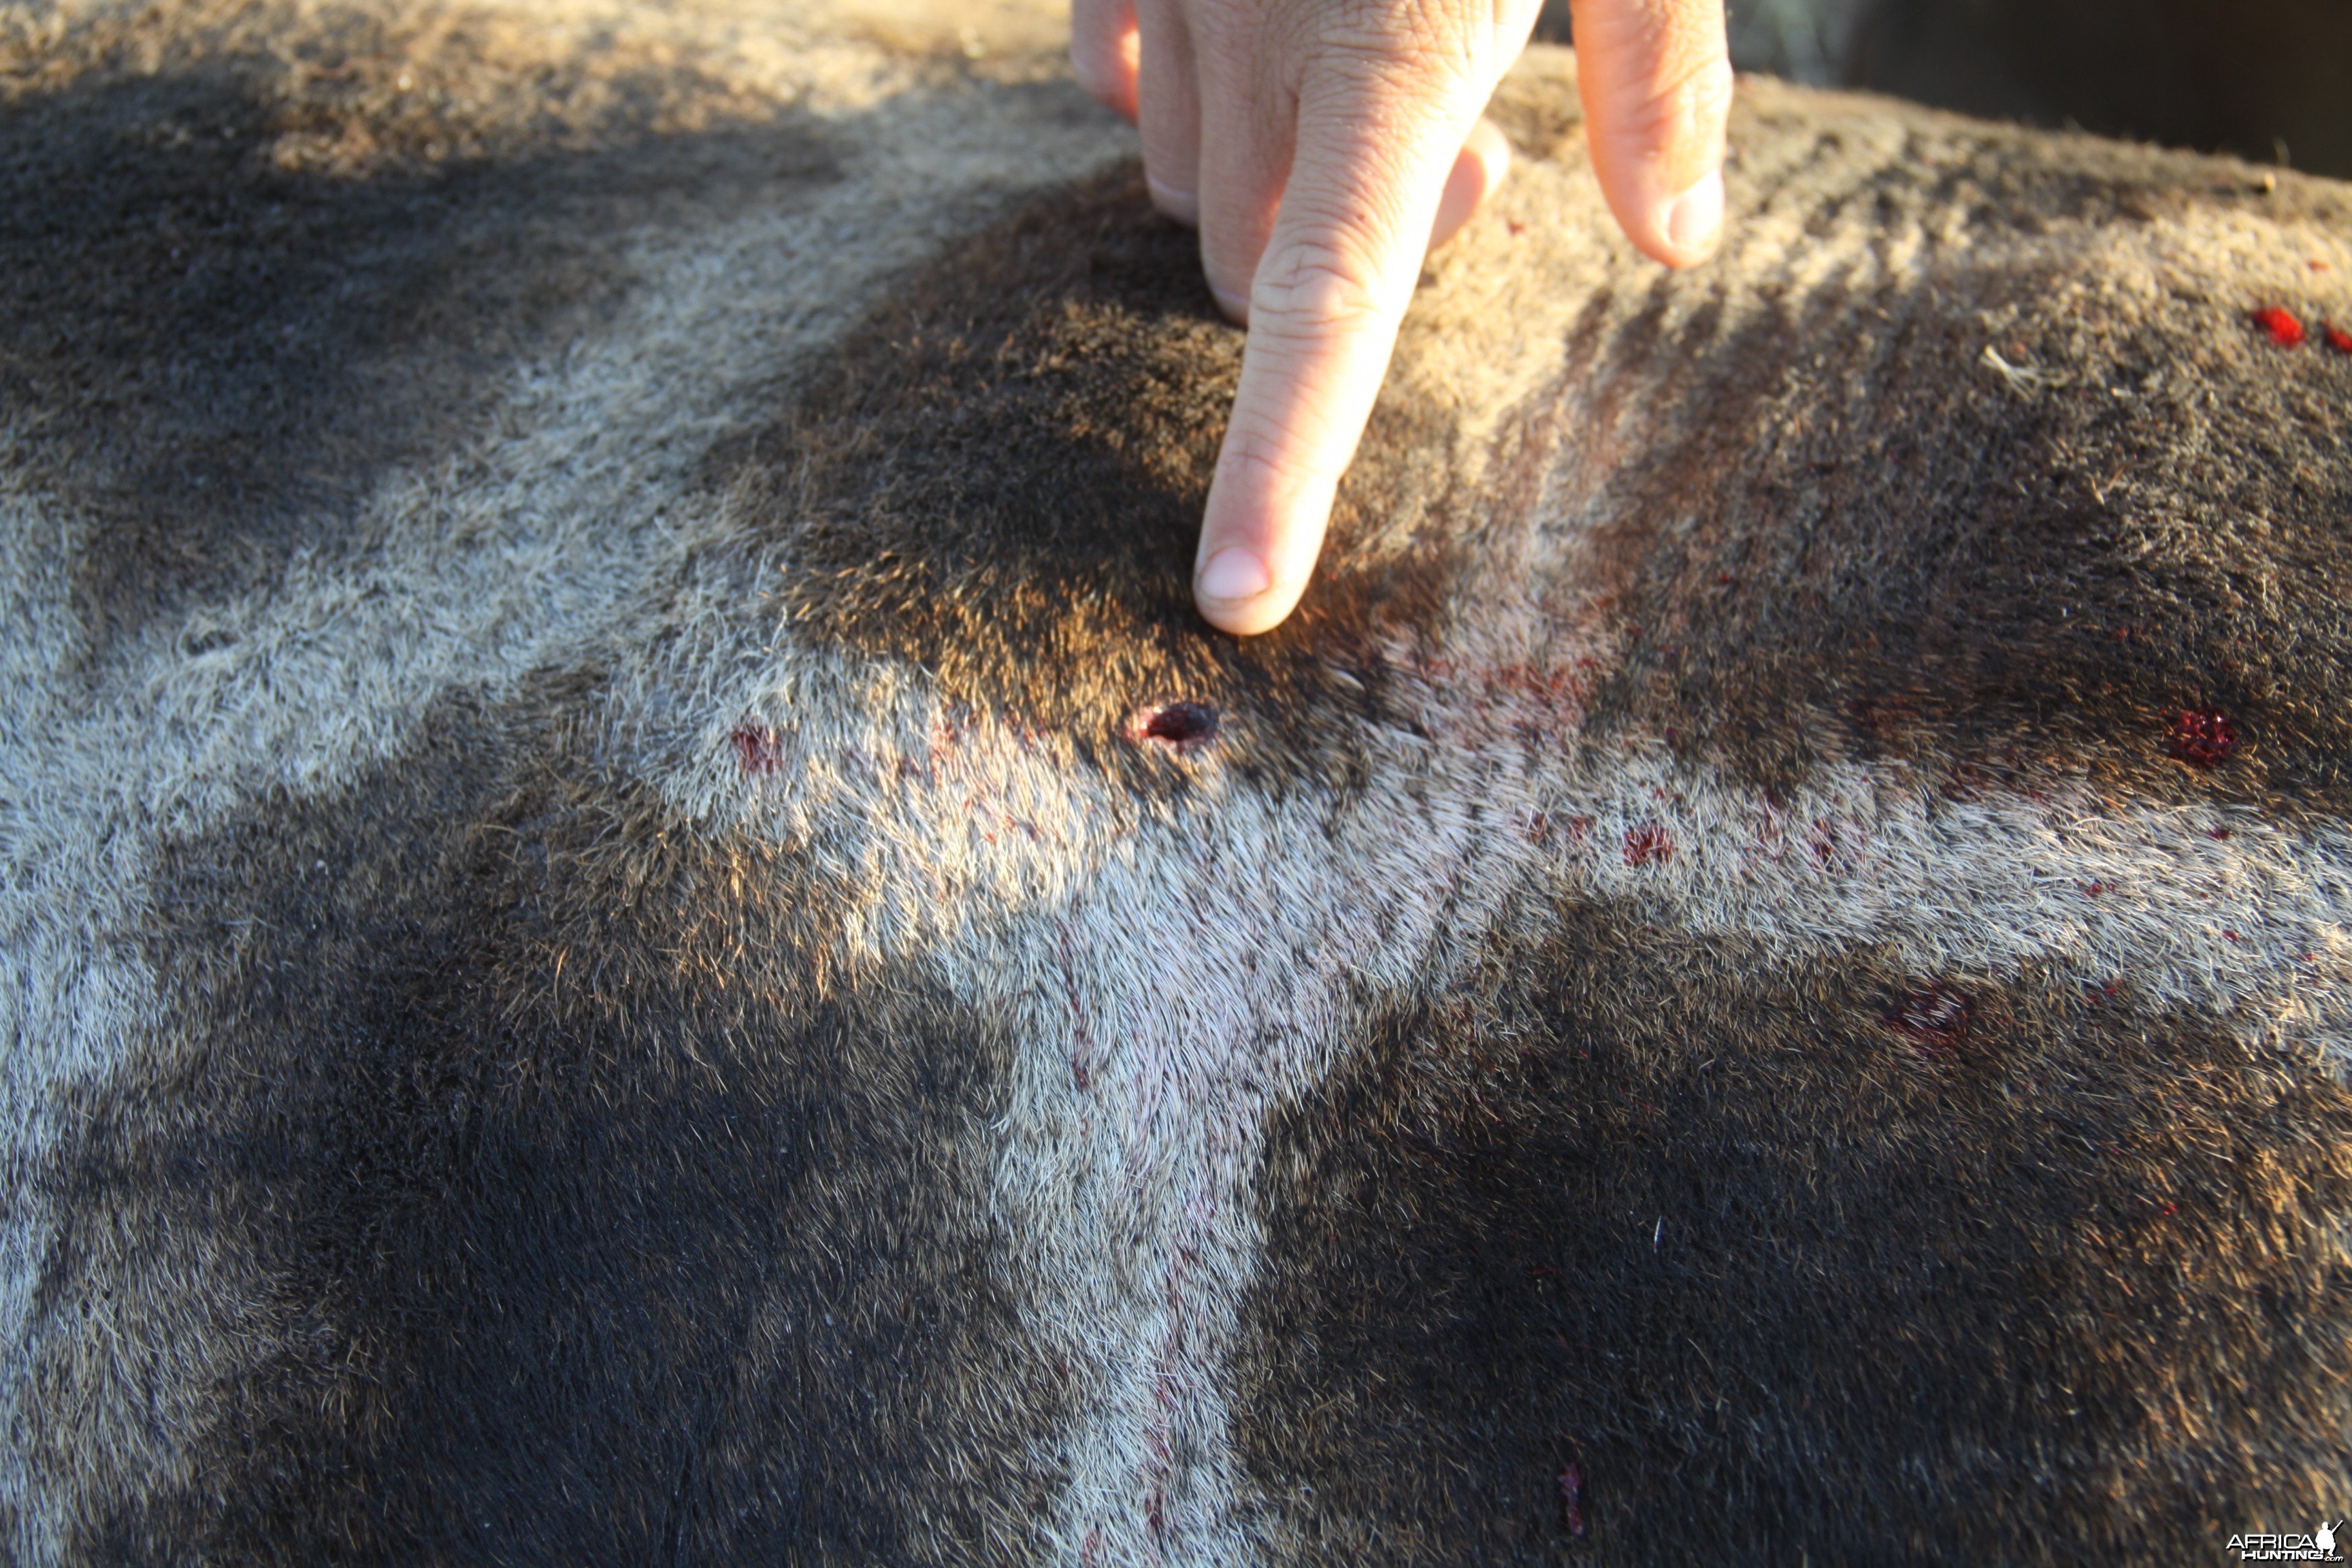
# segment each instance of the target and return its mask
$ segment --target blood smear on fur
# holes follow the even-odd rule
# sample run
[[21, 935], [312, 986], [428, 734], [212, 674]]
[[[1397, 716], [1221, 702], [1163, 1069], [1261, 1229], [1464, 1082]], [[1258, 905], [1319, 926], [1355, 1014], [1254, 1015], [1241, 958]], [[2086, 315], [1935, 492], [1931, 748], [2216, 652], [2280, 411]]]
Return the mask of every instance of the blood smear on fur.
[[1655, 824], [1644, 824], [1628, 829], [1623, 839], [1622, 851], [1625, 863], [1636, 868], [1670, 861], [1675, 854], [1675, 841], [1663, 826]]
[[1586, 1534], [1586, 1527], [1581, 1510], [1581, 1466], [1571, 1463], [1561, 1469], [1558, 1478], [1562, 1523], [1571, 1535], [1580, 1538]]
[[2336, 325], [2329, 324], [2324, 328], [2325, 340], [2329, 347], [2341, 353], [2352, 355], [2352, 331]]
[[2202, 770], [2215, 767], [2231, 754], [2239, 741], [2229, 717], [2217, 710], [2182, 710], [2175, 725], [2171, 743], [2172, 754]]
[[2252, 314], [2252, 319], [2267, 334], [2274, 343], [2284, 347], [2300, 346], [2305, 340], [2305, 330], [2298, 319], [2284, 308], [2273, 306], [2256, 310]]
[[782, 760], [773, 736], [767, 731], [746, 726], [736, 729], [730, 734], [730, 739], [736, 751], [740, 767], [746, 773], [762, 774], [773, 773], [782, 765]]

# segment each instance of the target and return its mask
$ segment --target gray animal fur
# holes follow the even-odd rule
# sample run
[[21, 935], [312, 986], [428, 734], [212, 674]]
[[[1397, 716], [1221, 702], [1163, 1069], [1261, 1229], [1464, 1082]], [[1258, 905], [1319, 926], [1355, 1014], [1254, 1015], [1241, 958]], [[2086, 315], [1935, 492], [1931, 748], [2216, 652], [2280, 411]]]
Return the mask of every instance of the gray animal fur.
[[1614, 235], [1582, 161], [1570, 56], [1532, 53], [1496, 107], [1525, 157], [1496, 208], [1432, 262], [1314, 591], [1289, 626], [1238, 645], [1193, 618], [1182, 573], [1240, 343], [1210, 310], [1186, 237], [1149, 216], [1125, 134], [1064, 79], [1050, 15], [795, 8], [303, 8], [260, 5], [68, 5], [0, 12], [0, 658], [5, 1207], [0, 1209], [0, 1540], [13, 1563], [2210, 1563], [2236, 1531], [2313, 1530], [2350, 1491], [2352, 864], [2352, 356], [2270, 342], [2251, 308], [2352, 321], [2352, 189], [2325, 181], [1748, 81], [1736, 112], [1731, 243], [1709, 268], [1667, 277]]

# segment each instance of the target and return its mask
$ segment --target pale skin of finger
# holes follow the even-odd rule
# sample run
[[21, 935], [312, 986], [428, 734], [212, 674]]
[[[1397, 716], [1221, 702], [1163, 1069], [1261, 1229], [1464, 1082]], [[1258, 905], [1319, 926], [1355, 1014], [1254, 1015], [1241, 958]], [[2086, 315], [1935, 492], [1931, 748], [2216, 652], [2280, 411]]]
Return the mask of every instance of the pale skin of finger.
[[[1072, 55], [1074, 75], [1083, 89], [1131, 123], [1139, 120], [1140, 37], [1132, 0], [1074, 0]], [[1500, 130], [1482, 117], [1449, 175], [1430, 243], [1433, 249], [1444, 245], [1466, 224], [1508, 173], [1510, 149]], [[1245, 298], [1231, 311], [1240, 320], [1246, 316]]]
[[[1245, 54], [1220, 47], [1213, 36], [1195, 46], [1205, 81], [1204, 100], [1250, 104], [1251, 113], [1203, 118], [1201, 132], [1202, 246], [1204, 272], [1222, 310], [1235, 321], [1249, 322], [1251, 285], [1271, 235], [1293, 157], [1291, 121], [1296, 112], [1277, 83], [1252, 82], [1247, 76], [1268, 68]], [[1498, 129], [1482, 118], [1475, 122], [1444, 177], [1425, 248], [1433, 250], [1459, 231], [1507, 174], [1510, 149]], [[1239, 85], [1221, 79], [1229, 73], [1244, 79]]]
[[1186, 20], [1175, 7], [1148, 0], [1138, 16], [1141, 55], [1138, 86], [1139, 119], [1148, 188], [1154, 205], [1166, 216], [1189, 226], [1198, 226], [1200, 205], [1199, 164], [1202, 137], [1202, 105], [1196, 52]]
[[[1141, 112], [1153, 197], [1164, 212], [1202, 226], [1204, 267], [1224, 310], [1251, 327], [1241, 384], [1205, 511], [1193, 582], [1203, 616], [1244, 636], [1279, 625], [1300, 599], [1318, 552], [1334, 495], [1370, 412], [1423, 254], [1459, 230], [1507, 169], [1507, 147], [1475, 114], [1531, 27], [1536, 0], [1079, 0], [1074, 9], [1073, 61], [1091, 92], [1123, 113]], [[1595, 170], [1619, 222], [1640, 249], [1670, 265], [1692, 265], [1714, 247], [1724, 207], [1719, 166], [1730, 87], [1720, 0], [1580, 0], [1574, 12]]]
[[1605, 196], [1627, 237], [1646, 255], [1674, 267], [1693, 265], [1711, 254], [1719, 237], [1725, 202], [1720, 173], [1733, 82], [1720, 0], [1572, 0], [1572, 19], [1591, 154]]
[[1196, 602], [1212, 624], [1243, 636], [1268, 629], [1288, 616], [1311, 576], [1337, 487], [1363, 430], [1437, 221], [1445, 187], [1486, 90], [1472, 76], [1404, 95], [1384, 88], [1368, 91], [1343, 74], [1333, 83], [1308, 82], [1299, 110], [1297, 153], [1249, 294], [1249, 334], [1236, 401], [1206, 506], [1195, 575]]
[[1281, 50], [1262, 48], [1250, 29], [1234, 26], [1234, 17], [1211, 15], [1197, 59], [1204, 76], [1202, 99], [1226, 107], [1202, 121], [1200, 170], [1202, 184], [1201, 253], [1204, 275], [1223, 312], [1235, 321], [1247, 321], [1254, 276], [1271, 235], [1291, 169], [1297, 111]]
[[1511, 155], [1508, 141], [1492, 122], [1481, 117], [1457, 157], [1442, 193], [1429, 243], [1432, 251], [1444, 245], [1462, 230], [1507, 175]]
[[1074, 74], [1081, 88], [1131, 123], [1139, 117], [1138, 89], [1140, 42], [1132, 0], [1074, 0], [1071, 56]]

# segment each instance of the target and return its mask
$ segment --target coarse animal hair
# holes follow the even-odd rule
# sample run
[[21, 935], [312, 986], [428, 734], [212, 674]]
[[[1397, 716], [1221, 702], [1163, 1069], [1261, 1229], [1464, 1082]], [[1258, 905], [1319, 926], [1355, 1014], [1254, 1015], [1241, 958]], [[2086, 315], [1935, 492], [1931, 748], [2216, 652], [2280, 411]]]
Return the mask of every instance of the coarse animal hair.
[[1738, 96], [1724, 254], [1669, 276], [1615, 233], [1586, 166], [1570, 54], [1532, 50], [1494, 107], [1521, 153], [1512, 182], [1426, 272], [1312, 590], [1290, 624], [1238, 642], [1197, 619], [1185, 571], [1242, 345], [1201, 282], [1193, 237], [1151, 214], [1127, 133], [1068, 82], [1052, 12], [813, 5], [220, 0], [149, 10], [77, 2], [0, 9], [0, 1002], [7, 1042], [0, 1219], [0, 1553], [14, 1563], [2208, 1563], [2236, 1531], [2312, 1530], [2352, 1493], [2352, 187], [1750, 79]]

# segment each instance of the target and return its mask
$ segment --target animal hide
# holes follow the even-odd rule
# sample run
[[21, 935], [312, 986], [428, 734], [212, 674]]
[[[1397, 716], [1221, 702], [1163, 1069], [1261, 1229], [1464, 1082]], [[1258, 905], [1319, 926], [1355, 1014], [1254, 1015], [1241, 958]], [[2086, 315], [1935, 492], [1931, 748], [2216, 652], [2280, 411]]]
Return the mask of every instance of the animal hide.
[[1584, 160], [1570, 55], [1534, 51], [1495, 109], [1523, 154], [1509, 186], [1429, 268], [1305, 607], [1276, 634], [1235, 642], [1195, 617], [1186, 568], [1242, 341], [1211, 309], [1191, 237], [1150, 214], [1127, 132], [1067, 82], [1051, 11], [472, 5], [374, 7], [212, 0], [161, 10], [68, 3], [0, 12], [0, 995], [7, 1044], [0, 1221], [0, 1535], [14, 1563], [1600, 1563], [2221, 1562], [2233, 1533], [2306, 1531], [2351, 1510], [2352, 338], [2352, 187], [2234, 163], [1745, 81], [1720, 259], [1668, 276], [1614, 233]]

